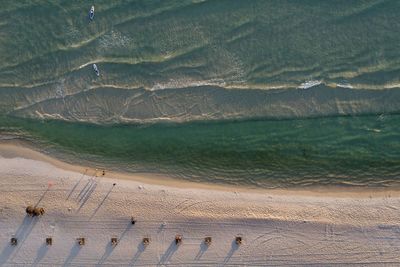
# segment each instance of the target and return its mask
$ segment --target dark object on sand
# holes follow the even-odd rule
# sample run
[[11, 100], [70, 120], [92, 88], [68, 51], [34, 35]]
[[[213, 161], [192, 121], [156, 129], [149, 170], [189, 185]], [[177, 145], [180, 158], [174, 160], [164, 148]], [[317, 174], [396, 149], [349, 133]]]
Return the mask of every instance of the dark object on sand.
[[105, 170], [102, 171], [102, 176], [105, 176]]
[[131, 219], [131, 223], [133, 226], [136, 222], [135, 218], [132, 216]]
[[16, 246], [18, 242], [17, 240], [18, 239], [14, 237], [12, 238], [11, 239], [11, 244], [12, 246]]
[[40, 216], [44, 214], [45, 212], [44, 208], [34, 208], [33, 212], [33, 216]]
[[205, 237], [204, 242], [207, 246], [210, 246], [212, 241], [212, 238], [210, 237]]
[[50, 246], [51, 244], [52, 246], [52, 238], [51, 237], [47, 237], [46, 240], [46, 244]]
[[142, 241], [144, 246], [147, 246], [150, 242], [150, 238], [146, 237], [144, 237]]
[[241, 236], [237, 236], [235, 239], [235, 241], [237, 245], [241, 245], [242, 243], [242, 237]]
[[45, 212], [44, 208], [40, 208], [31, 206], [28, 206], [26, 209], [26, 213], [30, 216], [40, 216], [44, 214]]
[[116, 246], [118, 243], [118, 239], [116, 237], [112, 237], [114, 238], [111, 238], [111, 244], [112, 246]]
[[113, 186], [116, 186], [116, 183], [113, 183]]
[[34, 211], [34, 207], [32, 206], [28, 206], [26, 209], [26, 213], [31, 216], [33, 216]]
[[182, 240], [182, 235], [176, 235], [175, 238], [175, 244], [177, 245], [181, 244]]
[[81, 237], [76, 239], [78, 240], [77, 241], [80, 246], [81, 246], [85, 245], [85, 238]]

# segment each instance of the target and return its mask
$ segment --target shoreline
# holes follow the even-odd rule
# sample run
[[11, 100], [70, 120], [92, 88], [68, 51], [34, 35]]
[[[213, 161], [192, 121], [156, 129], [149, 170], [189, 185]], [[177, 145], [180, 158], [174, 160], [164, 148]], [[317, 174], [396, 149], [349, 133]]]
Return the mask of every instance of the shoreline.
[[[238, 192], [280, 195], [289, 195], [314, 196], [319, 197], [323, 196], [336, 197], [369, 198], [373, 197], [400, 196], [400, 188], [385, 188], [379, 187], [373, 188], [369, 187], [347, 186], [317, 186], [302, 188], [279, 188], [275, 189], [269, 188], [256, 188], [245, 186], [228, 185], [194, 182], [181, 179], [171, 178], [166, 175], [151, 173], [133, 173], [109, 171], [106, 170], [106, 174], [104, 178], [121, 180], [138, 182], [150, 185], [164, 186], [183, 189], [198, 189], [231, 192]], [[37, 150], [35, 146], [26, 141], [18, 140], [0, 140], [0, 156], [7, 158], [18, 157], [40, 161], [48, 163], [56, 167], [67, 171], [71, 171], [83, 174], [85, 171], [94, 174], [98, 168], [67, 163], [58, 158], [43, 153]]]

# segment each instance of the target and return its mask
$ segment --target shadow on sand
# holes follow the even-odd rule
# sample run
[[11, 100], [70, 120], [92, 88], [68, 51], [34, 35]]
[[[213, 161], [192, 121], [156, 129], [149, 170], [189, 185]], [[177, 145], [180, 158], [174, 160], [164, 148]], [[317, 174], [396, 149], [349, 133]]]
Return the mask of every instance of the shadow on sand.
[[80, 206], [76, 212], [78, 213], [89, 199], [92, 194], [95, 190], [97, 186], [97, 182], [93, 181], [90, 185], [86, 190], [83, 195], [79, 198]]
[[207, 250], [208, 249], [208, 245], [203, 241], [200, 245], [200, 247], [199, 251], [195, 257], [195, 260], [200, 260], [200, 259]]
[[80, 183], [84, 178], [86, 174], [87, 170], [86, 169], [84, 173], [81, 177], [76, 183], [73, 187], [68, 195], [66, 200], [68, 200], [71, 196]]
[[139, 258], [141, 254], [145, 251], [145, 245], [141, 242], [137, 247], [137, 251], [132, 259], [130, 263], [130, 266], [135, 266], [136, 262]]
[[[100, 260], [96, 265], [97, 266], [101, 266], [111, 254], [115, 247], [113, 246], [112, 245], [110, 241], [109, 244], [108, 242], [105, 248], [105, 251], [102, 256]], [[120, 242], [128, 231], [132, 228], [132, 224], [130, 222], [125, 229], [121, 234], [118, 239], [119, 243]]]
[[0, 266], [7, 262], [9, 258], [13, 252], [18, 253], [18, 252], [22, 245], [33, 229], [39, 218], [27, 216], [26, 214], [23, 221], [16, 231], [14, 236], [16, 237], [18, 241], [18, 245], [16, 247], [11, 245], [9, 242], [4, 248], [0, 255]]
[[170, 245], [166, 251], [162, 256], [158, 264], [159, 265], [167, 264], [173, 255], [177, 250], [179, 246], [175, 242], [175, 240], [173, 240]]
[[38, 207], [38, 206], [42, 200], [43, 200], [45, 196], [50, 189], [50, 187], [47, 187], [47, 188], [42, 195], [38, 201], [35, 205], [34, 207]]
[[46, 254], [49, 248], [49, 246], [45, 243], [43, 243], [41, 247], [39, 249], [37, 253], [36, 257], [32, 266], [37, 266]]
[[90, 220], [95, 216], [97, 212], [101, 207], [108, 197], [112, 191], [114, 187], [115, 186], [112, 186], [107, 193], [103, 199], [95, 210], [92, 214], [90, 218]]
[[231, 246], [231, 248], [224, 260], [224, 264], [228, 263], [231, 258], [236, 251], [238, 250], [239, 246], [236, 242], [237, 241], [233, 240]]
[[0, 255], [0, 266], [3, 266], [8, 260], [11, 255], [15, 249], [16, 248], [9, 243], [3, 248], [3, 249]]
[[81, 246], [77, 245], [79, 244], [74, 244], [74, 245], [71, 249], [69, 255], [68, 254], [67, 258], [62, 266], [69, 266], [77, 255], [78, 255], [81, 249]]
[[110, 243], [112, 242], [107, 243], [107, 244], [105, 248], [105, 251], [98, 263], [97, 262], [96, 266], [102, 266], [103, 264], [112, 252], [113, 251], [115, 247]]

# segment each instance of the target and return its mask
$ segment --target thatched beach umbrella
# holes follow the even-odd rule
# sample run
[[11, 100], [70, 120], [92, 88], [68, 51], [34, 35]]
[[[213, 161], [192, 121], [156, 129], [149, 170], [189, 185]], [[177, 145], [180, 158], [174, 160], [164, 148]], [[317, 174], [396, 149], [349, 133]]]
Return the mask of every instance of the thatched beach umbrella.
[[207, 246], [211, 245], [212, 239], [211, 237], [205, 237], [204, 242]]
[[133, 226], [136, 222], [135, 218], [132, 216], [131, 219], [131, 223]]
[[44, 214], [45, 212], [44, 208], [37, 208], [37, 207], [33, 209], [33, 216], [40, 216]]
[[144, 237], [142, 241], [143, 245], [146, 246], [150, 243], [150, 238], [146, 237]]
[[11, 243], [11, 245], [16, 246], [18, 242], [17, 238], [13, 237], [12, 237], [10, 241]]
[[177, 245], [181, 244], [183, 236], [182, 238], [182, 235], [176, 235], [175, 238], [175, 244]]
[[85, 238], [81, 237], [76, 239], [78, 240], [77, 241], [80, 246], [81, 246], [85, 245]]
[[237, 245], [241, 245], [242, 243], [242, 237], [240, 236], [236, 236], [235, 241]]
[[118, 243], [118, 239], [116, 237], [112, 237], [111, 240], [111, 244], [112, 246], [116, 246]]
[[26, 212], [29, 216], [33, 216], [34, 211], [34, 207], [32, 206], [27, 206], [26, 211]]
[[46, 240], [46, 244], [48, 245], [52, 245], [52, 237], [47, 237]]

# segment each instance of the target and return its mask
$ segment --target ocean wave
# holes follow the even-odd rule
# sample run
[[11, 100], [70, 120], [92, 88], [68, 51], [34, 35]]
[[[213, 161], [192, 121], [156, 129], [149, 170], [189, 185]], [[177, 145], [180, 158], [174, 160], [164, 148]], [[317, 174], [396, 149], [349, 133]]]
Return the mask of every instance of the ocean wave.
[[355, 88], [349, 83], [337, 83], [336, 86], [339, 87], [344, 88], [348, 88], [350, 89]]
[[385, 92], [387, 99], [383, 102], [379, 91], [371, 90], [356, 90], [345, 88], [333, 88], [321, 85], [315, 90], [306, 90], [300, 94], [297, 90], [288, 89], [274, 90], [236, 90], [207, 85], [199, 86], [189, 87], [169, 89], [156, 88], [157, 90], [147, 90], [143, 88], [132, 89], [112, 87], [93, 86], [84, 91], [69, 93], [62, 91], [62, 97], [54, 92], [53, 98], [45, 98], [11, 111], [15, 116], [35, 118], [57, 118], [70, 121], [88, 121], [99, 124], [140, 122], [144, 123], [165, 120], [179, 122], [199, 120], [243, 119], [258, 118], [272, 118], [279, 119], [316, 117], [342, 115], [377, 114], [400, 112], [400, 108], [398, 104], [400, 100], [400, 91], [394, 89]]
[[[15, 132], [19, 139], [32, 141], [47, 153], [55, 154], [68, 162], [101, 166], [107, 169], [132, 172], [153, 172], [165, 174], [172, 177], [194, 181], [263, 187], [303, 187], [328, 185], [333, 186], [372, 187], [399, 186], [400, 168], [398, 164], [400, 151], [392, 148], [398, 146], [400, 119], [400, 115], [387, 115], [385, 122], [380, 122], [381, 127], [385, 129], [384, 134], [375, 131], [378, 116], [354, 116], [317, 118], [310, 120], [255, 120], [225, 121], [177, 124], [173, 123], [162, 123], [147, 125], [128, 125], [109, 127], [97, 125], [77, 123], [67, 123], [53, 120], [45, 122], [10, 118], [5, 123], [0, 116], [0, 130], [0, 141], [3, 132], [7, 139]], [[13, 129], [21, 129], [19, 134]], [[11, 130], [7, 133], [8, 126]]]
[[308, 89], [322, 84], [323, 82], [320, 80], [310, 80], [305, 82], [304, 82], [299, 86], [297, 87], [300, 89]]

